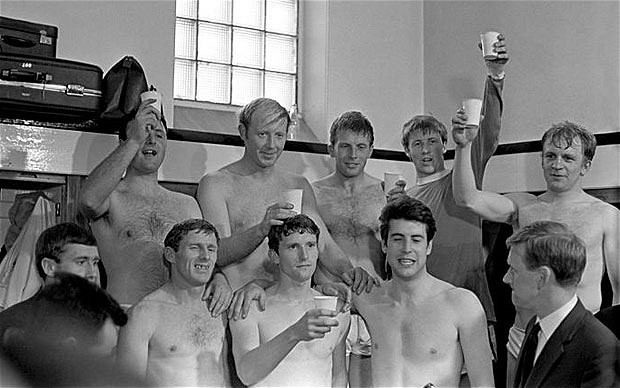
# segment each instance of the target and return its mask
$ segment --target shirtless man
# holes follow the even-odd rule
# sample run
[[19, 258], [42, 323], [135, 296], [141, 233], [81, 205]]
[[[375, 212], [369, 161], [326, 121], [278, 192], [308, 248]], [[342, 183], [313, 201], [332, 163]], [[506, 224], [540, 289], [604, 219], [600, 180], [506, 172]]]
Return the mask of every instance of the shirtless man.
[[374, 386], [422, 387], [429, 383], [439, 387], [458, 387], [463, 366], [467, 368], [471, 387], [489, 387], [494, 385], [490, 346], [488, 338], [485, 313], [477, 297], [471, 291], [456, 287], [429, 274], [426, 267], [427, 257], [431, 251], [436, 230], [435, 221], [429, 208], [419, 201], [407, 196], [402, 196], [389, 202], [382, 210], [380, 220], [382, 247], [392, 271], [393, 278], [369, 293], [353, 296], [353, 305], [366, 321], [372, 338], [372, 380]]
[[[379, 237], [379, 217], [381, 210], [386, 203], [386, 197], [380, 180], [373, 177], [364, 172], [365, 165], [373, 150], [374, 132], [371, 122], [361, 112], [349, 111], [340, 115], [331, 125], [328, 149], [330, 156], [335, 159], [335, 172], [313, 183], [313, 188], [316, 196], [319, 213], [335, 241], [350, 259], [353, 265], [361, 267], [377, 278], [386, 279], [385, 261]], [[351, 326], [347, 340], [347, 351], [351, 352], [349, 360], [349, 382], [351, 386], [369, 386], [371, 382], [369, 357], [371, 348], [369, 335], [363, 321], [358, 314], [351, 317]]]
[[165, 285], [148, 295], [129, 310], [129, 323], [121, 329], [118, 346], [118, 361], [121, 368], [127, 368], [129, 372], [158, 386], [229, 386], [226, 368], [225, 335], [226, 319], [224, 315], [217, 318], [212, 318], [201, 300], [204, 284], [209, 282], [217, 259], [219, 237], [213, 225], [203, 219], [192, 219], [176, 224], [166, 236], [164, 256], [171, 274], [170, 279]]
[[[108, 290], [121, 304], [132, 305], [167, 281], [167, 271], [162, 261], [164, 237], [175, 223], [192, 218], [201, 218], [199, 206], [192, 197], [165, 189], [157, 183], [157, 174], [165, 156], [167, 137], [165, 122], [157, 109], [150, 105], [155, 100], [146, 100], [140, 106], [135, 116], [119, 133], [119, 146], [93, 170], [84, 184], [80, 197], [80, 208], [91, 221], [91, 226], [97, 240], [100, 253], [108, 274]], [[218, 308], [218, 313], [229, 306], [226, 302], [224, 308]], [[215, 307], [215, 302], [211, 302], [210, 309]], [[221, 277], [218, 282], [226, 281]]]
[[375, 280], [364, 270], [353, 266], [331, 237], [317, 211], [316, 200], [311, 186], [305, 177], [282, 170], [276, 163], [284, 148], [290, 121], [287, 111], [275, 101], [267, 98], [259, 98], [246, 105], [239, 114], [239, 133], [244, 142], [244, 153], [241, 159], [203, 177], [200, 182], [197, 197], [204, 218], [212, 221], [223, 237], [218, 261], [234, 290], [256, 279], [272, 280], [277, 271], [269, 262], [266, 237], [272, 225], [282, 225], [282, 220], [295, 214], [292, 205], [284, 201], [284, 192], [293, 189], [303, 189], [302, 212], [316, 221], [324, 236], [319, 243], [319, 266], [334, 278], [340, 278], [353, 287], [356, 292], [371, 288]]
[[[547, 220], [561, 222], [586, 243], [587, 263], [576, 293], [587, 309], [595, 313], [601, 308], [601, 281], [605, 268], [612, 284], [613, 304], [620, 304], [620, 211], [609, 204], [585, 193], [581, 186], [581, 180], [590, 168], [595, 153], [596, 139], [592, 134], [581, 126], [568, 122], [553, 125], [542, 137], [542, 171], [547, 184], [546, 192], [538, 196], [525, 193], [500, 194], [479, 190], [474, 182], [470, 160], [471, 143], [478, 133], [477, 127], [463, 125], [466, 115], [459, 111], [453, 119], [453, 137], [457, 145], [455, 158], [453, 179], [455, 199], [458, 204], [466, 207], [488, 220], [509, 223], [517, 230], [536, 221]], [[508, 349], [512, 356], [509, 374], [512, 370], [524, 337], [526, 325], [534, 312], [517, 306], [515, 324], [511, 329]]]
[[349, 322], [349, 314], [323, 309], [315, 309], [313, 297], [320, 294], [309, 286], [318, 261], [319, 228], [308, 216], [301, 214], [283, 220], [283, 224], [271, 228], [269, 234], [269, 257], [280, 270], [276, 283], [266, 290], [267, 298], [264, 312], [253, 307], [245, 320], [230, 321], [233, 343], [233, 352], [239, 376], [243, 383], [249, 386], [282, 387], [307, 386], [311, 387], [346, 386], [345, 339]]

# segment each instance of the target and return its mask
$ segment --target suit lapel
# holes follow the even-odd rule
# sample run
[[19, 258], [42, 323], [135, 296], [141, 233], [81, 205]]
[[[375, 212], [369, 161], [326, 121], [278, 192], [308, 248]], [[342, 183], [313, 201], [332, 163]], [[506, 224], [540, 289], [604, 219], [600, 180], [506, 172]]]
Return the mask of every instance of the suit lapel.
[[549, 373], [564, 351], [564, 345], [570, 342], [573, 338], [575, 333], [581, 325], [582, 321], [587, 312], [579, 300], [576, 305], [558, 327], [547, 342], [541, 352], [537, 360], [527, 381], [526, 387], [538, 387]]

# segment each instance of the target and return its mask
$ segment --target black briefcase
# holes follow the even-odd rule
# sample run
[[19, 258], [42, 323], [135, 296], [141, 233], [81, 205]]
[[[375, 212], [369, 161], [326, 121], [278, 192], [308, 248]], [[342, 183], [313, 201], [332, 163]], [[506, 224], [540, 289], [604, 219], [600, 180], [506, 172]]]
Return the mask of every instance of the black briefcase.
[[103, 72], [98, 66], [74, 61], [30, 56], [22, 56], [0, 53], [0, 116], [7, 118], [19, 118], [28, 120], [70, 122], [84, 121], [98, 117], [100, 113], [102, 96], [101, 89]]
[[22, 55], [29, 55], [55, 58], [58, 33], [58, 28], [54, 26], [42, 24], [34, 23], [27, 21], [9, 18], [0, 16], [0, 53], [10, 53]]

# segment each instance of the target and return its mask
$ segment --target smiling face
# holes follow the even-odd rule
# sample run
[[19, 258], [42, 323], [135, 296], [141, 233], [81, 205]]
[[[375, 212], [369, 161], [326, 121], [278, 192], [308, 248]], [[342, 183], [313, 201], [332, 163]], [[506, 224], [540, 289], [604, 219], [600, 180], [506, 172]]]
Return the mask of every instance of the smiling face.
[[562, 141], [555, 145], [549, 138], [543, 145], [542, 162], [543, 175], [546, 181], [548, 190], [555, 192], [565, 192], [580, 186], [581, 178], [589, 169], [591, 162], [587, 161], [584, 156], [580, 139], [576, 137], [573, 140], [571, 146], [567, 147], [567, 143]]
[[382, 249], [386, 256], [386, 259], [392, 270], [394, 278], [407, 279], [414, 278], [422, 271], [426, 271], [426, 263], [427, 255], [431, 253], [432, 243], [427, 243], [427, 237], [426, 226], [424, 223], [402, 219], [391, 219], [389, 222], [389, 227], [386, 240], [382, 245]]
[[370, 139], [362, 134], [345, 129], [339, 131], [336, 136], [336, 140], [334, 145], [328, 145], [330, 156], [334, 158], [336, 162], [336, 169], [339, 174], [347, 178], [355, 177], [363, 174], [366, 163], [373, 150]]
[[211, 278], [212, 273], [217, 260], [218, 243], [214, 233], [208, 233], [198, 230], [190, 230], [180, 242], [176, 252], [169, 246], [165, 248], [165, 253], [166, 259], [171, 263], [171, 267], [173, 279], [178, 279], [187, 283], [192, 286], [201, 286], [208, 282]]
[[69, 243], [64, 246], [58, 257], [58, 262], [48, 258], [44, 258], [41, 263], [43, 269], [48, 277], [53, 277], [58, 273], [70, 273], [86, 279], [95, 284], [100, 285], [100, 276], [98, 264], [100, 260], [97, 247], [93, 245], [86, 245], [73, 243]]
[[274, 166], [283, 151], [286, 140], [287, 132], [287, 121], [286, 117], [282, 117], [278, 118], [275, 114], [261, 114], [258, 112], [253, 115], [252, 121], [246, 129], [243, 125], [240, 129], [240, 134], [245, 144], [245, 155], [251, 159], [259, 168], [266, 168]]
[[287, 236], [283, 236], [279, 243], [278, 254], [274, 250], [270, 250], [270, 255], [279, 265], [281, 275], [285, 276], [296, 282], [302, 283], [310, 280], [315, 271], [318, 258], [318, 249], [317, 236], [306, 231], [302, 233], [298, 232], [294, 232]]
[[131, 162], [130, 167], [142, 173], [150, 173], [157, 172], [164, 160], [166, 150], [167, 140], [166, 131], [161, 122], [157, 122], [155, 127], [149, 131], [147, 137], [142, 146]]
[[419, 130], [411, 133], [408, 141], [407, 154], [415, 167], [418, 177], [425, 177], [441, 171], [445, 170], [443, 153], [445, 152], [445, 145], [442, 141], [440, 134], [436, 132]]

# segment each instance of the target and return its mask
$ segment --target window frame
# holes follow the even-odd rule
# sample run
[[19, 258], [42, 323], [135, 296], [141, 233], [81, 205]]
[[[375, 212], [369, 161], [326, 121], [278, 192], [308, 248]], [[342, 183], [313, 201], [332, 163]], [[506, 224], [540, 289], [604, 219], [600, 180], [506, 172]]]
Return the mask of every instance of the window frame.
[[[263, 0], [263, 29], [259, 28], [233, 24], [234, 2], [243, 0], [231, 0], [231, 14], [229, 23], [200, 19], [199, 9], [201, 0], [196, 0], [196, 18], [191, 18], [177, 15], [175, 10], [175, 35], [176, 33], [176, 24], [179, 19], [195, 23], [195, 43], [193, 58], [189, 59], [176, 56], [176, 46], [173, 56], [174, 68], [177, 60], [192, 62], [194, 97], [190, 98], [176, 97], [174, 77], [173, 72], [173, 101], [175, 106], [226, 111], [237, 111], [242, 105], [233, 104], [233, 84], [234, 68], [246, 69], [260, 71], [262, 78], [262, 93], [261, 97], [265, 97], [266, 75], [268, 73], [292, 76], [294, 85], [292, 92], [293, 98], [290, 106], [285, 106], [287, 109], [299, 104], [300, 38], [300, 23], [301, 19], [300, 0], [295, 0], [295, 30], [294, 35], [289, 33], [277, 32], [267, 30], [267, 0]], [[198, 67], [200, 63], [228, 66], [230, 78], [228, 83], [229, 103], [217, 102], [198, 99]], [[229, 63], [224, 62], [201, 60], [198, 55], [199, 45], [200, 22], [230, 28], [230, 48]], [[262, 33], [263, 53], [261, 68], [234, 64], [234, 28], [239, 28]], [[290, 72], [275, 70], [270, 70], [266, 68], [267, 56], [267, 34], [292, 38], [295, 44], [295, 61], [294, 72]]]

